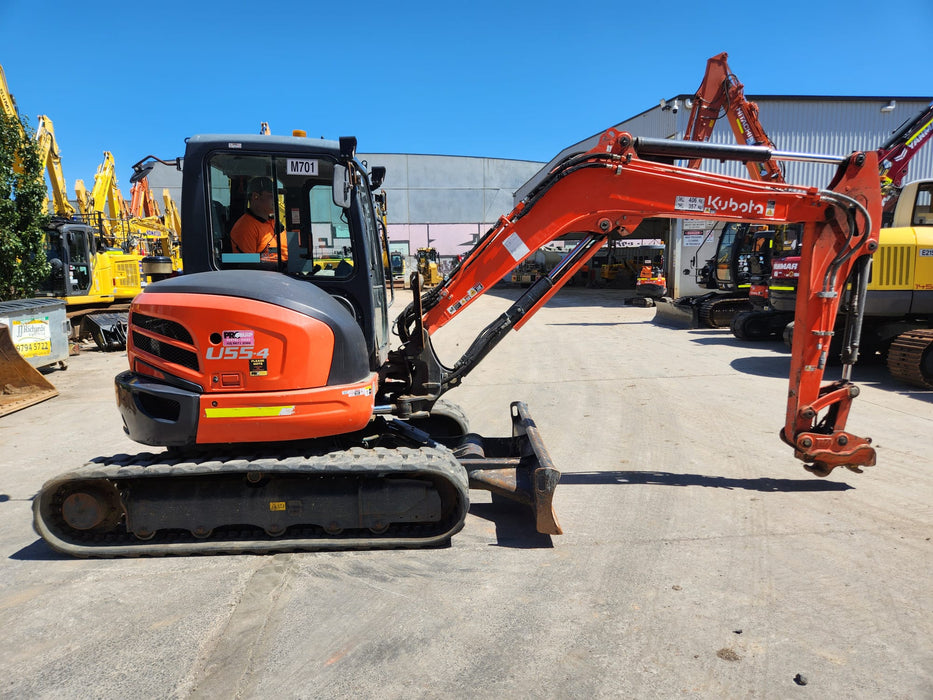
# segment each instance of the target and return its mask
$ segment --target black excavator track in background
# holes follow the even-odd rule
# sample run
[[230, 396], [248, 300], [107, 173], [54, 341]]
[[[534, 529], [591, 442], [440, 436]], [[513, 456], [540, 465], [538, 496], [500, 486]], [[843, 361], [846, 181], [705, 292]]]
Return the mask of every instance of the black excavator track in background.
[[892, 343], [887, 353], [887, 365], [892, 376], [907, 383], [924, 388], [933, 388], [933, 329], [918, 329], [900, 334]]
[[730, 323], [730, 329], [735, 337], [741, 340], [749, 340], [754, 341], [781, 338], [787, 324], [794, 320], [794, 312], [780, 312], [768, 309], [754, 309], [747, 311], [741, 311], [734, 316]]
[[748, 297], [730, 296], [717, 296], [703, 302], [699, 308], [699, 319], [703, 327], [714, 328], [728, 328], [733, 318], [738, 314], [753, 309], [752, 305]]

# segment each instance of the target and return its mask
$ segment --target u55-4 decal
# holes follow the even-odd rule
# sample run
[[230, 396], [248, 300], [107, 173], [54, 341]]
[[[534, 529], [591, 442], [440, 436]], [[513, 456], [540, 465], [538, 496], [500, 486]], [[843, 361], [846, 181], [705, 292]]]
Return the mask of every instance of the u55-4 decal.
[[258, 349], [251, 347], [223, 347], [213, 346], [207, 348], [206, 355], [206, 360], [232, 360], [241, 359], [268, 358], [270, 353], [269, 348], [262, 348]]

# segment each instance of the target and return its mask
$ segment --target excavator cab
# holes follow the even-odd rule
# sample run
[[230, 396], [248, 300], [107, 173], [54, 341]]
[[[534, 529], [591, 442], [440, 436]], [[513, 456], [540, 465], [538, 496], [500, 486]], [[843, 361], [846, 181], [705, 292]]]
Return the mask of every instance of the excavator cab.
[[63, 297], [82, 296], [90, 294], [92, 286], [92, 256], [96, 254], [95, 243], [95, 231], [89, 226], [76, 222], [53, 222], [46, 231], [46, 256], [52, 267], [51, 274], [42, 282], [40, 291], [50, 295]]
[[[717, 288], [724, 291], [735, 292], [749, 286], [750, 276], [750, 262], [752, 258], [758, 258], [761, 237], [758, 230], [762, 227], [746, 223], [728, 222], [724, 228], [717, 245], [716, 262], [716, 278]], [[759, 264], [764, 261], [758, 259]]]
[[[270, 136], [259, 141], [232, 142], [228, 137], [199, 136], [190, 140], [184, 162], [190, 168], [184, 181], [182, 216], [186, 223], [183, 266], [187, 273], [238, 270], [270, 270], [292, 279], [309, 282], [326, 292], [360, 325], [366, 340], [372, 368], [386, 359], [389, 327], [384, 267], [371, 187], [371, 176], [354, 157], [354, 139], [338, 142], [301, 140], [298, 145], [293, 137]], [[242, 217], [253, 217], [248, 204], [250, 183], [258, 177], [274, 182], [272, 224], [275, 239], [267, 250], [236, 250], [230, 239], [231, 230]]]

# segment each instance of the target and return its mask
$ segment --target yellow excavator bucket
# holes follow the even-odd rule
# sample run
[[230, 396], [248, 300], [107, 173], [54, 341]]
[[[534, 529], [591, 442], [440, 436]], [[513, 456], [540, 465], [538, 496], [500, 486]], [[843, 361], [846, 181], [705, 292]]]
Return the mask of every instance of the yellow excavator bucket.
[[8, 327], [0, 323], [0, 416], [25, 408], [58, 395], [58, 391], [44, 376], [19, 354], [12, 340]]

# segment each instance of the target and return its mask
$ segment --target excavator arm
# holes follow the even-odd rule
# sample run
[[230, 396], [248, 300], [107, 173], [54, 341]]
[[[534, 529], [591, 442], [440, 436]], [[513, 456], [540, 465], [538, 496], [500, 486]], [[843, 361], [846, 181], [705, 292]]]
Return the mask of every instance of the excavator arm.
[[[690, 141], [707, 142], [717, 121], [725, 115], [738, 143], [753, 146], [762, 146], [773, 149], [774, 145], [760, 124], [757, 104], [746, 99], [743, 85], [731, 71], [727, 62], [728, 54], [724, 52], [709, 59], [702, 82], [694, 96], [684, 138]], [[783, 173], [779, 165], [773, 158], [758, 162], [746, 161], [746, 166], [752, 179], [772, 182], [784, 182]], [[688, 167], [698, 168], [701, 158], [690, 159]]]
[[908, 165], [919, 150], [933, 135], [933, 102], [927, 108], [902, 124], [878, 150], [879, 168], [883, 196], [885, 197], [885, 209], [893, 208], [907, 172]]
[[54, 211], [57, 215], [67, 218], [72, 218], [76, 211], [67, 198], [67, 185], [63, 173], [60, 153], [56, 138], [52, 121], [47, 116], [41, 115], [38, 118], [38, 126], [35, 137], [39, 147], [40, 155], [40, 160], [46, 167], [51, 185]]
[[141, 218], [145, 218], [149, 217], [158, 218], [162, 216], [162, 213], [149, 184], [148, 179], [146, 176], [134, 181], [131, 178], [131, 200], [129, 206], [129, 212], [132, 217]]
[[[870, 255], [877, 245], [880, 199], [876, 154], [864, 153], [833, 159], [841, 165], [829, 190], [775, 183], [757, 182], [668, 165], [648, 159], [710, 158], [761, 162], [771, 158], [827, 160], [831, 157], [779, 153], [765, 147], [717, 145], [638, 138], [610, 128], [591, 151], [566, 157], [509, 215], [502, 217], [441, 285], [417, 296], [396, 322], [402, 345], [389, 359], [383, 384], [405, 387], [389, 398], [405, 413], [427, 409], [443, 393], [453, 387], [512, 329], [517, 330], [568, 281], [613, 236], [627, 237], [648, 217], [689, 218], [805, 225], [803, 280], [798, 301], [797, 323], [808, 332], [795, 334], [787, 414], [782, 436], [796, 447], [798, 457], [813, 464], [814, 473], [828, 474], [836, 465], [854, 468], [874, 464], [875, 455], [869, 440], [845, 433], [844, 426], [856, 388], [849, 380], [849, 369], [856, 359], [861, 303], [854, 304], [843, 381], [823, 385], [829, 341], [849, 273], [855, 268], [867, 284]], [[431, 337], [541, 246], [572, 233], [579, 241], [573, 251], [481, 332], [453, 368], [442, 365], [431, 347]]]

